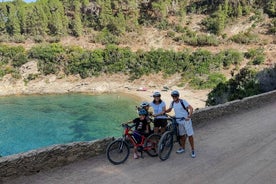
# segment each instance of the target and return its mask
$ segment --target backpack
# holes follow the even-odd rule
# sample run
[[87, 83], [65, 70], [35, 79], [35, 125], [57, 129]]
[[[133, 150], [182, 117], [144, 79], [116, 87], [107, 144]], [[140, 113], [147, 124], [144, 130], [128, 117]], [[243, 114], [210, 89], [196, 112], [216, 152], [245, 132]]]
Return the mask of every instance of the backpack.
[[[185, 106], [183, 100], [184, 99], [179, 99], [182, 106], [184, 110], [186, 110], [189, 116], [189, 111], [188, 110]], [[172, 108], [174, 104], [174, 101], [172, 101], [171, 106]]]

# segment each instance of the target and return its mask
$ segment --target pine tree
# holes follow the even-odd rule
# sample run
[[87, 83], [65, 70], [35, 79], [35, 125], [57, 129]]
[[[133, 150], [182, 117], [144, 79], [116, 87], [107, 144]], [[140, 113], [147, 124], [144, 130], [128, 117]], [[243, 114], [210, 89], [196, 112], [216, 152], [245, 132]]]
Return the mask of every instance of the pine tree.
[[243, 12], [241, 4], [239, 2], [237, 10], [237, 17], [239, 17], [243, 15]]
[[18, 13], [18, 17], [20, 24], [20, 30], [21, 34], [25, 34], [26, 32], [27, 27], [26, 20], [26, 11], [27, 5], [23, 2], [21, 1], [19, 5], [17, 5]]
[[107, 0], [103, 1], [97, 0], [97, 2], [100, 6], [102, 10], [101, 9], [100, 19], [99, 17], [100, 23], [102, 28], [106, 27], [111, 23], [113, 22], [113, 17], [111, 5], [111, 0]]
[[83, 30], [80, 11], [81, 6], [80, 2], [76, 1], [74, 1], [74, 17], [72, 21], [72, 27], [73, 35], [79, 37], [77, 36], [81, 36], [83, 32]]
[[6, 32], [6, 23], [7, 15], [7, 11], [6, 7], [4, 3], [0, 3], [0, 34], [5, 34]]
[[7, 32], [11, 35], [16, 35], [20, 34], [20, 27], [19, 20], [17, 16], [17, 12], [18, 13], [15, 6], [11, 3], [10, 3], [7, 5], [8, 9], [8, 19], [6, 25]]
[[49, 0], [48, 3], [49, 14], [48, 19], [49, 19], [48, 22], [49, 33], [53, 35], [61, 35], [65, 33], [66, 33], [66, 29], [63, 28], [69, 23], [65, 17], [64, 9], [62, 3], [58, 0]]
[[47, 17], [44, 12], [41, 5], [39, 4], [32, 4], [28, 10], [27, 17], [26, 25], [27, 23], [27, 33], [31, 35], [45, 35], [47, 31]]

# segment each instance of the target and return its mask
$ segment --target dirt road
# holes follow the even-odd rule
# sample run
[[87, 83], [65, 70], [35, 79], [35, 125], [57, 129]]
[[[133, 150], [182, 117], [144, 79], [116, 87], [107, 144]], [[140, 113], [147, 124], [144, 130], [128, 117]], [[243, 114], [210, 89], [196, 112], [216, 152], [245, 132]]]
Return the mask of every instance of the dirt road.
[[140, 184], [138, 183], [146, 184], [150, 183], [157, 184], [208, 184], [276, 184], [276, 101], [274, 98], [274, 102], [240, 114], [223, 117], [195, 128], [195, 139], [197, 155], [194, 159], [190, 157], [190, 150], [187, 145], [186, 153], [178, 155], [175, 152], [179, 145], [175, 144], [173, 152], [168, 160], [163, 162], [156, 158], [152, 158], [146, 155], [144, 159], [134, 160], [131, 156], [125, 164], [115, 166], [109, 163], [104, 155], [82, 161], [63, 167], [54, 169], [29, 176], [24, 176], [13, 180], [1, 182], [7, 184], [108, 184]]

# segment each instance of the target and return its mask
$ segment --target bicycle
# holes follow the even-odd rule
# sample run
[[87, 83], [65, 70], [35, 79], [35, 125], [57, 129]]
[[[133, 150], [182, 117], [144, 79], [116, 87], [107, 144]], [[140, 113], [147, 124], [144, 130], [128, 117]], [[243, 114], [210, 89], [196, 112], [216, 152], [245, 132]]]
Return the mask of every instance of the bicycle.
[[130, 126], [126, 124], [122, 124], [123, 129], [124, 127], [124, 132], [122, 138], [115, 140], [109, 144], [106, 151], [107, 157], [110, 162], [115, 165], [121, 164], [125, 162], [129, 156], [131, 147], [137, 147], [137, 151], [141, 153], [141, 157], [143, 158], [143, 152], [145, 151], [149, 156], [154, 157], [158, 156], [158, 140], [159, 142], [161, 136], [156, 134], [152, 134], [147, 137], [143, 136], [145, 135], [140, 135], [141, 137], [141, 142], [137, 142], [136, 138], [134, 136], [134, 132], [132, 129], [135, 125]]
[[167, 119], [168, 123], [166, 131], [161, 137], [158, 144], [158, 155], [160, 159], [160, 160], [164, 161], [168, 159], [172, 150], [174, 142], [179, 142], [178, 124], [176, 123], [176, 119], [184, 119], [182, 118], [177, 118], [173, 116], [167, 115], [168, 118]]

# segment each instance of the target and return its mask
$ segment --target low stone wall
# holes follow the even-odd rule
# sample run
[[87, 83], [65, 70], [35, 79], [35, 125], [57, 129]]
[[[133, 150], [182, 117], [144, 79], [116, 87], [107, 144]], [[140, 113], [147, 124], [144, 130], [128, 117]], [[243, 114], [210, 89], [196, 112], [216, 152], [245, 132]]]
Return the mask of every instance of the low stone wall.
[[261, 108], [261, 106], [267, 103], [272, 103], [270, 102], [276, 101], [276, 90], [269, 92], [258, 95], [253, 96], [244, 98], [245, 99], [237, 100], [233, 101], [222, 104], [215, 106], [207, 107], [199, 110], [194, 113], [192, 118], [193, 120], [193, 124], [197, 126], [198, 125], [204, 123], [208, 123], [213, 119], [223, 116], [236, 113], [240, 113], [240, 112], [255, 108]]
[[56, 145], [52, 146], [42, 149], [35, 150], [20, 154], [13, 155], [0, 158], [0, 184], [1, 182], [1, 178], [15, 177], [21, 175], [28, 175], [40, 172], [41, 170], [45, 170], [59, 166], [66, 165], [75, 161], [80, 160], [86, 159], [97, 155], [102, 154], [105, 152], [107, 145], [115, 138], [107, 138], [105, 139], [88, 142], [77, 142], [68, 144], [60, 145]]
[[[41, 170], [45, 170], [59, 166], [62, 166], [71, 163], [75, 161], [86, 159], [93, 156], [105, 153], [106, 146], [115, 138], [107, 138], [105, 139], [96, 141], [88, 142], [81, 142], [73, 143], [62, 145], [56, 145], [52, 146], [42, 149], [31, 151], [24, 153], [0, 158], [0, 184], [1, 182], [1, 178], [15, 177], [15, 176], [32, 174], [40, 172]], [[214, 106], [201, 109], [195, 112], [193, 116], [193, 121], [195, 125], [212, 122], [210, 120], [226, 115], [234, 113], [239, 112], [253, 108], [261, 108], [262, 105], [276, 100], [276, 90], [274, 91], [263, 94], [238, 100], [221, 105]]]

